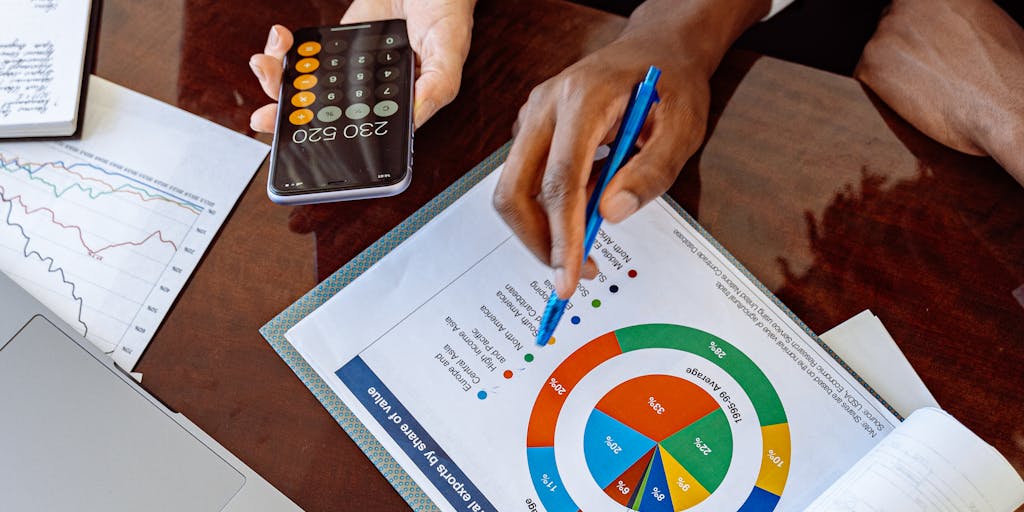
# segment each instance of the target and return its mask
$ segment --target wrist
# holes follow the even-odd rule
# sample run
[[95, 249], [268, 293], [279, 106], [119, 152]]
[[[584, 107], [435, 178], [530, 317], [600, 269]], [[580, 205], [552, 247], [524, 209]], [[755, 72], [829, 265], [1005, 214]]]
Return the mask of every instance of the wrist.
[[648, 0], [635, 10], [617, 41], [638, 44], [650, 51], [664, 54], [681, 66], [700, 73], [702, 79], [709, 79], [731, 45], [745, 31], [765, 16], [770, 10], [771, 0]]

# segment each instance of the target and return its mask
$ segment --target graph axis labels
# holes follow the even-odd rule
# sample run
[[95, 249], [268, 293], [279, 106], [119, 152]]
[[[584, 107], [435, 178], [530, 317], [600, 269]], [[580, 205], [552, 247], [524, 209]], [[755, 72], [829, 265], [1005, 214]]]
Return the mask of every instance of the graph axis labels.
[[[582, 430], [582, 463], [610, 505], [646, 512], [679, 511], [695, 507], [714, 495], [726, 481], [731, 482], [727, 498], [736, 494], [736, 477], [730, 476], [734, 456], [752, 459], [744, 463], [751, 468], [750, 492], [744, 501], [733, 500], [738, 511], [773, 511], [778, 504], [788, 476], [791, 448], [786, 413], [775, 389], [754, 362], [735, 346], [709, 333], [689, 327], [667, 324], [645, 324], [619, 329], [596, 338], [576, 350], [554, 370], [537, 397], [530, 416], [526, 439], [529, 470], [540, 501], [549, 512], [572, 512], [580, 509], [565, 484], [554, 455], [556, 449], [555, 432], [564, 405], [585, 377], [604, 363], [655, 349], [683, 352], [685, 357], [702, 361], [708, 375], [689, 368], [686, 376], [660, 374], [656, 371], [642, 370], [636, 375], [615, 381], [614, 386], [596, 401]], [[723, 375], [739, 387], [752, 410], [742, 414], [726, 391], [711, 395], [722, 386], [712, 380], [713, 375]], [[747, 424], [741, 434], [760, 436], [734, 454], [735, 423], [755, 421], [756, 425]], [[566, 440], [564, 432], [560, 433], [558, 444], [577, 441]]]

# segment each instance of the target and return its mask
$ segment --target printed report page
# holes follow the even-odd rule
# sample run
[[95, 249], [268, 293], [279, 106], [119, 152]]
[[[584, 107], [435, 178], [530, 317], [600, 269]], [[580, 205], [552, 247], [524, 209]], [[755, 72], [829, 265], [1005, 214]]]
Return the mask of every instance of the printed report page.
[[606, 225], [591, 253], [602, 271], [596, 279], [580, 283], [557, 330], [545, 346], [535, 345], [536, 330], [552, 287], [549, 270], [530, 254], [492, 209], [491, 198], [500, 168], [287, 333], [287, 338], [442, 510], [652, 511], [801, 510], [896, 426], [899, 421], [699, 231], [663, 200], [655, 201], [619, 225]]

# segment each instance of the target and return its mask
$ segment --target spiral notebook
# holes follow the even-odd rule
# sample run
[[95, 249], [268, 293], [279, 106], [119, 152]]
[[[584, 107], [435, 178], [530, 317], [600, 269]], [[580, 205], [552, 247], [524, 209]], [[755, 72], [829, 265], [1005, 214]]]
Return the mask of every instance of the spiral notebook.
[[0, 0], [0, 80], [0, 138], [19, 138], [53, 136], [70, 136], [77, 131], [80, 115], [83, 111], [87, 72], [91, 62], [92, 53], [89, 39], [90, 27], [96, 24], [98, 10], [91, 0]]

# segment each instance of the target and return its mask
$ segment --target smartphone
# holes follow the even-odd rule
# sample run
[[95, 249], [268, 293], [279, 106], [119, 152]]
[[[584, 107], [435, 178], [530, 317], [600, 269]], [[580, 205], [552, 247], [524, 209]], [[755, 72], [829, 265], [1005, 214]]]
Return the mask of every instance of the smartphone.
[[413, 114], [414, 54], [410, 49], [405, 20], [385, 20], [356, 24], [305, 28], [294, 31], [294, 44], [285, 57], [268, 183], [268, 196], [275, 202], [283, 204], [305, 204], [390, 196], [403, 192], [411, 182], [413, 147]]

